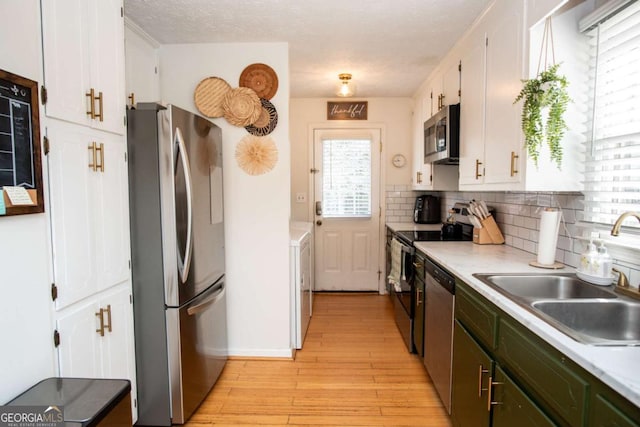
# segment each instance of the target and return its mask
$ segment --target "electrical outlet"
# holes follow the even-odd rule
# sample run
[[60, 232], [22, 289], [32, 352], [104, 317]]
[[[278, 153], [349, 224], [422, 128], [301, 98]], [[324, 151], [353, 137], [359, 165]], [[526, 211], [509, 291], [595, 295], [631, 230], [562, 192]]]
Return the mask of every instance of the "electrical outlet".
[[300, 193], [296, 193], [296, 202], [299, 203], [305, 203], [307, 199], [307, 197], [306, 193], [302, 192]]

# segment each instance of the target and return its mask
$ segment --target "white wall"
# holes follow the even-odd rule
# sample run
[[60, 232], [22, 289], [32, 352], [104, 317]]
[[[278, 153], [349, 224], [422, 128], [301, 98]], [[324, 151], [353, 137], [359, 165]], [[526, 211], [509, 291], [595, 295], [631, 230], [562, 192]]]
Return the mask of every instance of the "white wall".
[[[413, 100], [409, 98], [368, 98], [368, 123], [383, 125], [385, 130], [383, 136], [383, 157], [381, 161], [385, 175], [380, 186], [399, 184], [411, 185], [412, 131], [412, 120]], [[310, 183], [309, 124], [322, 124], [326, 127], [337, 126], [344, 126], [345, 121], [326, 121], [327, 101], [336, 99], [310, 98], [293, 98], [291, 102], [291, 125], [290, 129], [291, 139], [291, 205], [292, 219], [299, 221], [310, 221], [309, 214], [309, 207], [312, 202], [309, 187]], [[391, 158], [398, 153], [403, 154], [407, 160], [407, 164], [402, 168], [394, 168], [391, 163]], [[307, 203], [297, 203], [295, 199], [296, 194], [301, 192], [307, 193]], [[363, 121], [356, 121], [357, 126], [361, 126]], [[359, 98], [353, 100], [365, 100]]]
[[162, 100], [197, 113], [193, 100], [194, 90], [199, 82], [206, 77], [215, 76], [225, 79], [232, 87], [237, 87], [240, 74], [245, 67], [253, 63], [265, 63], [274, 69], [279, 79], [278, 91], [271, 100], [278, 112], [278, 125], [270, 136], [278, 148], [278, 162], [275, 168], [265, 175], [249, 176], [238, 167], [234, 156], [236, 144], [248, 134], [245, 129], [232, 126], [222, 118], [212, 120], [222, 128], [223, 137], [227, 289], [230, 355], [283, 357], [291, 355], [289, 309], [289, 230], [290, 208], [289, 79], [288, 45], [284, 43], [239, 43], [234, 44], [198, 44], [164, 45], [160, 47], [160, 84]]
[[[4, 403], [42, 379], [55, 375], [52, 314], [52, 305], [50, 297], [50, 259], [49, 255], [47, 217], [45, 213], [0, 218], [0, 337], [2, 344], [0, 355], [0, 402]], [[0, 16], [4, 17], [0, 30], [0, 69], [37, 81], [42, 84], [42, 73], [39, 1], [35, 0], [0, 1]], [[43, 173], [46, 184], [46, 164]], [[43, 122], [43, 110], [39, 117]], [[45, 209], [49, 208], [45, 197]]]

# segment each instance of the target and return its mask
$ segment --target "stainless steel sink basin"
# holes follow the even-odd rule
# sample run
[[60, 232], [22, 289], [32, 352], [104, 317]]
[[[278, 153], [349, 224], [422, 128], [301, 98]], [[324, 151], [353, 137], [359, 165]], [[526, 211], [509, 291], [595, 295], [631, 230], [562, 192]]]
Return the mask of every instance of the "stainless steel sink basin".
[[595, 345], [640, 345], [640, 302], [620, 296], [613, 291], [613, 286], [602, 287], [590, 284], [579, 279], [573, 274], [474, 274], [475, 277], [567, 335], [580, 342]]
[[617, 300], [600, 300], [594, 301], [590, 300], [556, 301], [545, 300], [532, 303], [531, 307], [542, 314], [548, 322], [576, 340], [593, 344], [610, 345], [640, 345], [640, 304], [634, 302]]
[[579, 279], [573, 274], [475, 274], [473, 275], [500, 292], [509, 294], [516, 297], [528, 300], [551, 299], [560, 299], [605, 298], [616, 298], [616, 295], [609, 289], [590, 284]]

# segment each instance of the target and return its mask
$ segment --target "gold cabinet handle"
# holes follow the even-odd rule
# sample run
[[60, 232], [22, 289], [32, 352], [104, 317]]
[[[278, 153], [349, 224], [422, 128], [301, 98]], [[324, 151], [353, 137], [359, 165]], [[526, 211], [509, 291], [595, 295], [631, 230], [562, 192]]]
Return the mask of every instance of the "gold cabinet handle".
[[417, 184], [421, 184], [422, 182], [422, 172], [417, 172], [416, 175], [416, 180]]
[[421, 269], [423, 268], [423, 264], [422, 263], [418, 263], [414, 262], [413, 265], [416, 269]]
[[97, 149], [96, 142], [94, 141], [88, 146], [88, 150], [92, 152], [92, 161], [88, 166], [95, 172], [97, 169]]
[[483, 176], [482, 175], [479, 171], [480, 167], [483, 163], [478, 160], [480, 159], [476, 159], [475, 174], [475, 176], [476, 180]]
[[96, 169], [102, 171], [100, 172], [104, 172], [104, 143], [100, 143], [100, 145], [96, 147], [94, 153], [97, 152], [101, 153], [99, 158], [100, 162], [97, 164], [95, 159], [94, 162], [96, 165]]
[[519, 159], [519, 155], [512, 151], [511, 154], [511, 165], [510, 169], [511, 173], [510, 175], [511, 177], [516, 176], [514, 175], [518, 173], [517, 166], [517, 160]]
[[421, 305], [423, 301], [422, 300], [422, 291], [418, 288], [416, 286], [416, 302], [417, 306]]
[[493, 377], [489, 376], [488, 387], [488, 394], [487, 407], [487, 411], [490, 411], [492, 405], [499, 405], [503, 403], [501, 402], [497, 402], [492, 400], [493, 396], [493, 386], [498, 385], [502, 385], [505, 383], [501, 382], [493, 382]]
[[104, 336], [104, 329], [105, 327], [103, 313], [104, 315], [104, 311], [101, 307], [98, 313], [97, 311], [95, 314], [98, 318], [99, 316], [100, 328], [98, 329], [96, 329], [96, 333], [98, 333], [101, 335], [99, 336]]
[[90, 91], [85, 94], [86, 97], [89, 98], [89, 109], [90, 110], [85, 113], [90, 116], [91, 119], [95, 119], [96, 115], [95, 116], [95, 111], [94, 98], [95, 92], [93, 88], [91, 88]]
[[128, 97], [128, 98], [130, 102], [130, 106], [133, 107], [135, 106], [135, 95], [132, 91]]
[[95, 98], [94, 99], [98, 100], [99, 111], [100, 112], [95, 114], [95, 118], [99, 118], [100, 122], [103, 122], [103, 93], [101, 92], [99, 92], [98, 96]]
[[478, 376], [478, 397], [481, 397], [483, 391], [486, 391], [487, 389], [482, 387], [482, 384], [483, 374], [490, 372], [488, 370], [484, 368], [482, 364], [479, 365]]
[[111, 312], [111, 308], [110, 303], [104, 311], [105, 312], [107, 313], [107, 324], [106, 326], [109, 332], [112, 332], [112, 327]]

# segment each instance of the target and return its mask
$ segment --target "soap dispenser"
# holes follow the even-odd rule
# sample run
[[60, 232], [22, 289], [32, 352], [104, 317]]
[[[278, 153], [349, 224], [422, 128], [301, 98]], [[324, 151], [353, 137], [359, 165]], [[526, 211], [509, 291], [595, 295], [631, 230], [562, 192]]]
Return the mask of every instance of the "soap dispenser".
[[580, 271], [589, 275], [597, 275], [599, 268], [599, 254], [593, 241], [599, 236], [597, 232], [592, 232], [591, 234], [590, 241], [585, 251], [581, 254]]
[[597, 250], [598, 256], [598, 269], [595, 275], [605, 278], [611, 277], [611, 271], [613, 263], [612, 258], [609, 253], [603, 242], [601, 242]]

